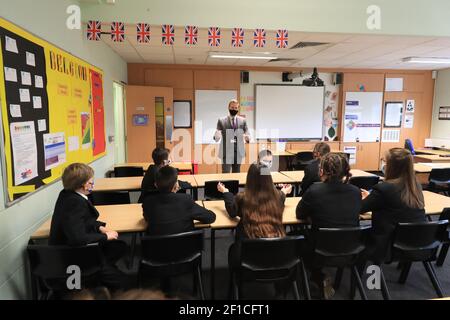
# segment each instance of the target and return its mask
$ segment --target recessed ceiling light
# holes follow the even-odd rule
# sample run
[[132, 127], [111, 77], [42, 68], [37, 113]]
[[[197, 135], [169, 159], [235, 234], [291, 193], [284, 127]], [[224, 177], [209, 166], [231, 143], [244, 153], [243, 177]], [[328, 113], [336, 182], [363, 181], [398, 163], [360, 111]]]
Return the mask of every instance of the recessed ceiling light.
[[450, 58], [434, 57], [407, 57], [402, 59], [402, 61], [406, 63], [411, 63], [430, 64], [450, 64]]
[[270, 60], [277, 59], [277, 57], [273, 56], [266, 56], [246, 55], [226, 54], [217, 53], [213, 53], [208, 56], [211, 58], [230, 59], [257, 59]]

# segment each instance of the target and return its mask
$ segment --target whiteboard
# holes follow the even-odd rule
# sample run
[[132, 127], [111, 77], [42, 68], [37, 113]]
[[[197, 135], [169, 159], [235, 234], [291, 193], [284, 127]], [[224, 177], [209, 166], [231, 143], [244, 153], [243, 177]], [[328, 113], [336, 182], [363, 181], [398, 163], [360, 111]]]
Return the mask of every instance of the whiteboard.
[[347, 92], [345, 99], [344, 126], [344, 142], [376, 142], [380, 141], [383, 92]]
[[295, 85], [256, 85], [256, 105], [255, 122], [256, 138], [261, 139], [322, 139], [322, 134], [323, 111], [324, 99], [324, 87], [310, 87]]
[[228, 104], [230, 100], [237, 99], [237, 90], [195, 90], [195, 126], [194, 130], [195, 140], [195, 144], [212, 144], [216, 143], [213, 139], [217, 125], [218, 119], [228, 115]]

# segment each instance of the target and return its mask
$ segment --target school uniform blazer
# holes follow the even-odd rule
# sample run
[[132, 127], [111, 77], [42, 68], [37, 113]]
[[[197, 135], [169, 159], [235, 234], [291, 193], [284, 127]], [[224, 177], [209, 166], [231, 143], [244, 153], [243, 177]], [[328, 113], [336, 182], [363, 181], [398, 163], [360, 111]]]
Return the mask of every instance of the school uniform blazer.
[[301, 183], [301, 190], [298, 196], [302, 196], [311, 185], [316, 182], [320, 182], [319, 171], [320, 160], [319, 159], [315, 159], [309, 164], [308, 164], [304, 170], [304, 177]]
[[318, 228], [339, 228], [359, 226], [359, 217], [362, 203], [360, 189], [356, 186], [339, 182], [319, 182], [311, 185], [305, 193], [296, 208], [296, 217], [299, 219], [311, 219], [311, 224], [313, 229]]
[[[247, 123], [245, 118], [237, 115], [235, 116], [237, 123], [236, 130], [233, 128], [231, 115], [218, 119], [216, 130], [220, 132], [220, 137], [216, 134], [213, 139], [218, 142], [220, 138], [220, 144], [219, 153], [218, 157], [226, 163], [227, 155], [230, 161], [227, 161], [228, 163], [233, 162], [234, 157], [234, 153], [235, 147], [237, 152], [237, 158], [240, 160], [245, 157], [244, 134], [248, 134], [248, 128]], [[231, 141], [235, 136], [237, 143], [231, 143]], [[226, 150], [228, 146], [233, 150]]]
[[56, 202], [51, 224], [49, 240], [49, 245], [58, 245], [83, 246], [92, 243], [107, 241], [107, 236], [99, 231], [100, 226], [106, 226], [104, 222], [98, 221], [99, 213], [93, 205], [79, 194], [73, 191], [62, 190]]
[[[235, 195], [230, 192], [223, 193], [225, 205], [228, 215], [232, 218], [239, 217], [241, 218], [236, 228], [236, 240], [240, 240], [248, 238], [248, 235], [246, 234], [242, 224], [242, 209], [245, 205], [242, 200], [242, 194]], [[280, 206], [284, 209], [284, 205], [286, 196], [282, 191], [276, 190], [281, 193], [280, 202]]]
[[[395, 184], [387, 182], [383, 182], [374, 186], [369, 196], [362, 201], [361, 213], [372, 211], [372, 226], [370, 240], [371, 254], [373, 259], [382, 261], [388, 256], [394, 230], [398, 223], [419, 222], [427, 221], [424, 209], [411, 208], [404, 204], [401, 199], [401, 188]], [[421, 185], [417, 183], [419, 190], [421, 190]]]
[[146, 231], [148, 235], [166, 235], [192, 231], [194, 230], [194, 219], [205, 224], [209, 224], [214, 222], [216, 218], [214, 213], [195, 203], [189, 195], [181, 193], [162, 193], [158, 192], [148, 195], [144, 198], [142, 206], [144, 219], [148, 222], [148, 226]]

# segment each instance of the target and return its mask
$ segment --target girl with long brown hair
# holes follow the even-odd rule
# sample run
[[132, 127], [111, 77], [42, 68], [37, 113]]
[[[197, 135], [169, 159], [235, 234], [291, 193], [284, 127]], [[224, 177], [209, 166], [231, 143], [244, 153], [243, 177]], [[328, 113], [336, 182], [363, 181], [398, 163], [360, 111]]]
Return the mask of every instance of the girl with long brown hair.
[[388, 252], [390, 240], [393, 234], [395, 228], [398, 223], [415, 222], [419, 222], [426, 221], [424, 206], [424, 199], [421, 186], [416, 179], [413, 167], [413, 157], [408, 150], [401, 148], [392, 148], [386, 153], [384, 159], [385, 163], [385, 181], [373, 187], [370, 193], [366, 190], [362, 190], [363, 203], [361, 213], [372, 211], [372, 231], [370, 257], [377, 262], [383, 262]]

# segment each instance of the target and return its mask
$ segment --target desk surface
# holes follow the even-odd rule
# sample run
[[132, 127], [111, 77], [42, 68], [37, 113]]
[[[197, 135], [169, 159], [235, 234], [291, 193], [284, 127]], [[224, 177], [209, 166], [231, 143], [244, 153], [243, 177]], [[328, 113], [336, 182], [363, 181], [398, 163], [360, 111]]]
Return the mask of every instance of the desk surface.
[[[300, 170], [298, 171], [282, 171], [281, 173], [289, 177], [295, 181], [296, 182], [301, 182], [303, 179], [304, 175], [304, 171]], [[360, 170], [356, 169], [352, 169], [351, 172], [353, 177], [369, 176], [373, 176], [374, 174]]]
[[[216, 181], [231, 180], [238, 180], [240, 185], [245, 185], [247, 176], [247, 172], [243, 172], [239, 173], [231, 173], [209, 174], [199, 174], [192, 176], [196, 179], [197, 187], [204, 187], [206, 181], [211, 181], [218, 180]], [[272, 178], [274, 183], [293, 183], [294, 180], [287, 176], [279, 172], [271, 172]]]
[[[94, 184], [94, 192], [109, 191], [123, 191], [140, 190], [143, 177], [120, 177], [118, 178], [99, 178], [95, 179]], [[178, 180], [188, 182], [194, 187], [198, 187], [196, 181], [193, 175], [178, 175]]]
[[416, 173], [430, 173], [433, 168], [450, 168], [450, 162], [445, 162], [441, 163], [439, 162], [437, 163], [415, 163], [414, 165], [414, 169]]
[[[300, 152], [313, 152], [313, 149], [303, 148], [290, 148], [292, 149], [288, 149], [285, 151], [295, 155], [296, 154]], [[344, 152], [337, 149], [331, 149], [331, 152], [334, 153], [339, 153]]]
[[[172, 162], [170, 165], [173, 167], [183, 171], [191, 171], [192, 169], [192, 163], [188, 162]], [[154, 162], [137, 162], [135, 163], [128, 163], [116, 164], [115, 167], [131, 166], [142, 167], [143, 167], [144, 171]], [[114, 168], [111, 169], [114, 170]]]
[[419, 149], [415, 149], [416, 153], [422, 153], [432, 155], [445, 155], [450, 154], [450, 151], [446, 150], [437, 150], [426, 148], [421, 148]]
[[414, 158], [415, 162], [423, 162], [427, 163], [428, 162], [445, 162], [450, 163], [450, 157], [442, 157], [438, 155], [422, 154], [424, 155], [415, 155]]

